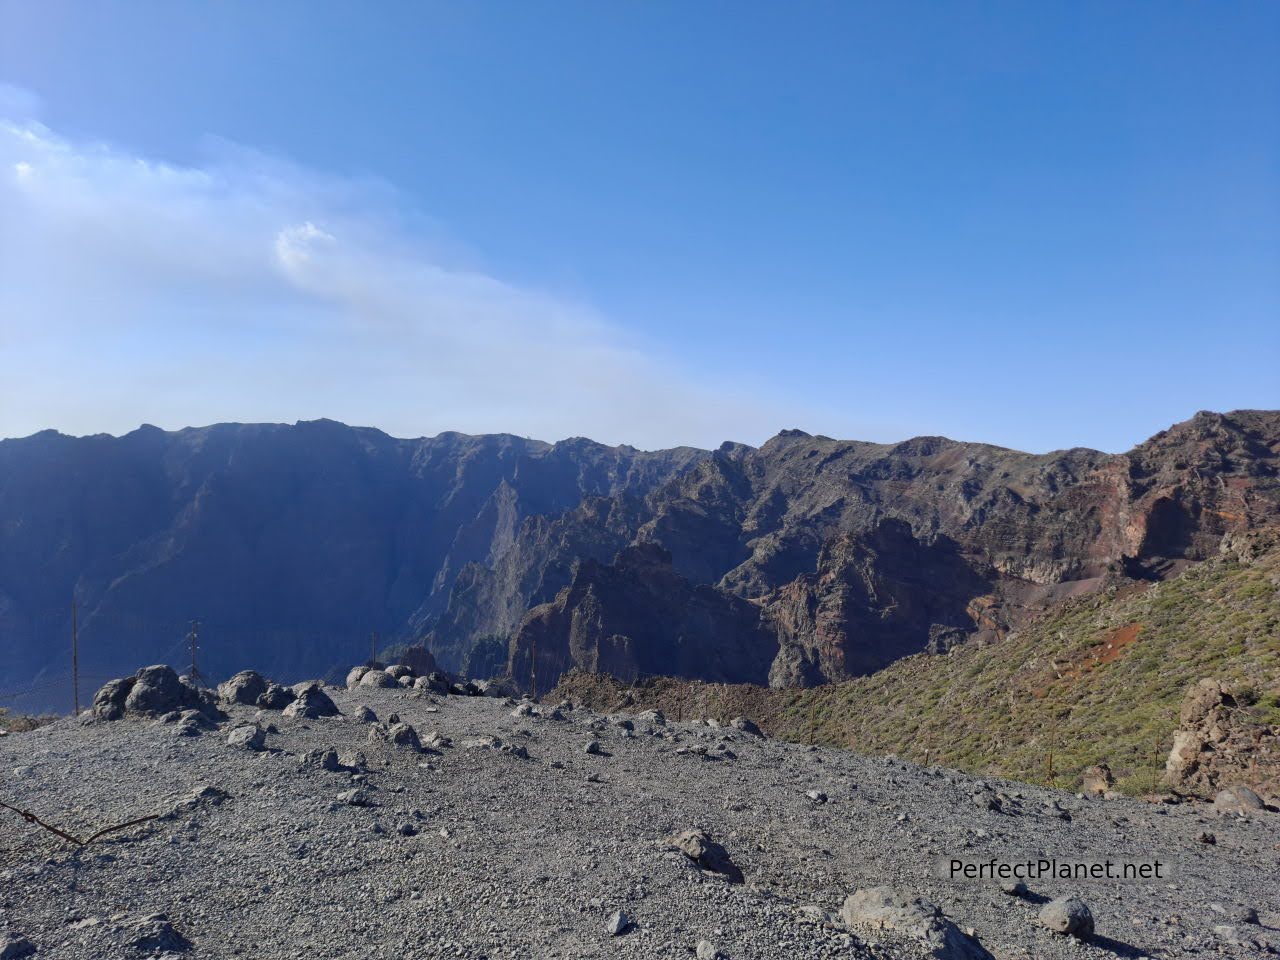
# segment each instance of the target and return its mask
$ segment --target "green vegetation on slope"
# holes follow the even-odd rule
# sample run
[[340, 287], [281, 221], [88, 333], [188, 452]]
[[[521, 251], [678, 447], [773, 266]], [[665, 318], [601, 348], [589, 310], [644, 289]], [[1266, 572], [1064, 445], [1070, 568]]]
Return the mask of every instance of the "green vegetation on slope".
[[[1247, 565], [1222, 557], [1193, 566], [1176, 579], [1148, 586], [1133, 585], [1066, 603], [997, 644], [959, 647], [946, 656], [917, 655], [855, 681], [801, 690], [767, 691], [760, 688], [654, 681], [629, 690], [637, 708], [656, 706], [684, 717], [751, 715], [775, 737], [837, 745], [872, 754], [894, 753], [908, 759], [1037, 782], [1050, 780], [1058, 787], [1074, 788], [1082, 768], [1102, 761], [1110, 765], [1123, 791], [1143, 792], [1157, 788], [1186, 687], [1202, 677], [1220, 678], [1245, 691], [1261, 721], [1280, 723], [1280, 548], [1273, 548]], [[593, 692], [600, 703], [621, 693], [579, 675], [563, 685], [567, 696]]]
[[1180, 577], [1130, 594], [1106, 594], [1070, 602], [1001, 643], [983, 647], [962, 647], [945, 657], [912, 657], [872, 676], [831, 688], [795, 692], [777, 714], [778, 735], [843, 744], [865, 752], [892, 752], [921, 761], [928, 750], [931, 761], [970, 770], [997, 772], [1023, 780], [1047, 781], [1051, 753], [1056, 785], [1070, 786], [1084, 766], [1106, 761], [1117, 775], [1122, 789], [1141, 791], [1153, 788], [1161, 775], [1185, 689], [1200, 677], [1214, 677], [1253, 688], [1258, 710], [1280, 721], [1280, 551], [1273, 550], [1248, 566], [1220, 558], [1191, 568]]

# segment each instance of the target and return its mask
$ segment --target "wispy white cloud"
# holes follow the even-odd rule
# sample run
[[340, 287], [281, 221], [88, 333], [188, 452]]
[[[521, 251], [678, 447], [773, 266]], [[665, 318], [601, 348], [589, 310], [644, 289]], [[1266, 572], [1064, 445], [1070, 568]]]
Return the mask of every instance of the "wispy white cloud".
[[38, 98], [0, 87], [0, 435], [19, 435], [50, 426], [71, 432], [122, 431], [145, 421], [170, 427], [224, 420], [290, 420], [329, 416], [409, 435], [452, 429], [474, 432], [502, 430], [553, 439], [575, 433], [644, 446], [760, 439], [781, 424], [735, 386], [693, 377], [671, 353], [633, 337], [575, 299], [513, 285], [444, 254], [435, 239], [405, 228], [394, 209], [405, 202], [389, 185], [336, 178], [235, 145], [221, 144], [201, 166], [172, 165], [111, 145], [70, 141], [34, 119]]

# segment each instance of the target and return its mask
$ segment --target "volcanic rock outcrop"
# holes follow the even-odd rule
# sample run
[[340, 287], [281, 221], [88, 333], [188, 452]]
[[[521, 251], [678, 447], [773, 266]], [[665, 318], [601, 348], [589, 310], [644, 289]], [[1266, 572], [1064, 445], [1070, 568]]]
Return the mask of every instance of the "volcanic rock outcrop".
[[1183, 702], [1180, 721], [1166, 765], [1165, 783], [1179, 791], [1211, 799], [1219, 790], [1232, 786], [1246, 786], [1265, 797], [1280, 798], [1280, 728], [1259, 721], [1237, 698], [1238, 694], [1221, 681], [1206, 678], [1189, 688]]

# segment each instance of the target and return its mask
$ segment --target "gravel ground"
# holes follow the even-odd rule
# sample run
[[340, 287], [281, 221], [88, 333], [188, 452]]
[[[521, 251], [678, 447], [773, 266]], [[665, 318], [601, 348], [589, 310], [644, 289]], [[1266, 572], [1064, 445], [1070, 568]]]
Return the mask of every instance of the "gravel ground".
[[[1048, 789], [763, 739], [736, 729], [634, 720], [634, 734], [612, 719], [580, 709], [562, 717], [514, 716], [512, 703], [484, 697], [427, 696], [417, 690], [329, 690], [345, 717], [307, 721], [236, 705], [221, 728], [195, 736], [176, 736], [177, 725], [132, 717], [114, 722], [65, 720], [33, 732], [0, 738], [0, 799], [79, 835], [155, 811], [166, 815], [79, 848], [0, 808], [0, 945], [30, 941], [36, 960], [151, 956], [385, 958], [704, 958], [911, 957], [925, 955], [909, 936], [843, 927], [838, 910], [854, 889], [884, 885], [928, 898], [997, 958], [1260, 956], [1280, 946], [1280, 814], [1220, 818], [1201, 805], [1090, 800]], [[1161, 858], [1178, 872], [1162, 882], [1032, 882], [1028, 897], [1007, 896], [994, 881], [953, 881], [936, 877], [934, 863], [951, 855], [1012, 862], [1047, 855], [1075, 861]], [[701, 827], [724, 846], [746, 880], [733, 885], [663, 844], [664, 836]], [[1097, 934], [1088, 944], [1053, 933], [1036, 923], [1043, 902], [1073, 892], [1091, 906]], [[434, 731], [453, 744], [422, 752], [392, 745], [354, 714], [363, 705], [385, 720], [394, 712], [426, 741]], [[274, 726], [261, 753], [228, 743], [230, 729], [255, 719]], [[330, 747], [348, 764], [332, 772], [305, 755]], [[609, 917], [620, 909], [632, 923], [621, 935], [609, 934]], [[1231, 918], [1240, 907], [1256, 908], [1260, 924]], [[354, 788], [364, 791], [368, 807], [339, 797]]]

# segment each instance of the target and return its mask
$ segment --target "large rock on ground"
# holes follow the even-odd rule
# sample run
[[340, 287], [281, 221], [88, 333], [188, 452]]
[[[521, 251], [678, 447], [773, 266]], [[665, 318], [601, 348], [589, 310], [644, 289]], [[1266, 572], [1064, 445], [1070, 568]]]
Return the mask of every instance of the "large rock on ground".
[[665, 842], [668, 847], [678, 850], [703, 869], [723, 875], [732, 883], [741, 883], [745, 880], [742, 871], [733, 862], [725, 848], [720, 844], [712, 839], [706, 831], [693, 829], [684, 831], [667, 838]]
[[263, 709], [282, 710], [296, 699], [296, 694], [289, 688], [277, 683], [269, 683], [263, 693], [257, 698], [256, 706]]
[[283, 712], [284, 716], [313, 719], [340, 715], [340, 711], [329, 696], [325, 693], [319, 684], [312, 683], [303, 687], [296, 699], [285, 708]]
[[210, 720], [221, 718], [214, 692], [199, 689], [180, 679], [174, 670], [166, 665], [153, 665], [141, 669], [133, 676], [110, 681], [96, 692], [91, 710], [94, 716], [104, 720], [119, 720], [128, 713], [156, 717], [180, 711], [196, 710]]
[[258, 700], [266, 691], [268, 687], [267, 681], [258, 673], [252, 670], [245, 670], [239, 672], [218, 686], [218, 694], [220, 699], [226, 702], [248, 705], [256, 705]]
[[166, 665], [156, 665], [142, 668], [135, 676], [135, 682], [125, 701], [126, 711], [157, 715], [170, 712], [184, 706], [184, 693], [183, 686], [175, 671]]
[[841, 920], [852, 930], [891, 931], [920, 942], [932, 956], [941, 960], [994, 960], [991, 954], [975, 940], [969, 938], [932, 903], [922, 898], [901, 893], [887, 886], [858, 890], [847, 898], [841, 909]]
[[376, 726], [370, 733], [370, 741], [376, 741], [383, 740], [395, 746], [417, 751], [423, 749], [415, 728], [405, 722], [395, 722], [385, 729]]
[[421, 676], [415, 679], [413, 686], [417, 689], [439, 694], [448, 694], [450, 690], [450, 684], [447, 676], [438, 672], [434, 672], [426, 676]]
[[1215, 812], [1224, 815], [1247, 815], [1265, 810], [1263, 802], [1256, 792], [1245, 786], [1237, 785], [1222, 790], [1215, 796], [1213, 807]]
[[228, 745], [255, 752], [262, 751], [265, 747], [265, 732], [255, 724], [235, 727], [228, 735]]
[[121, 719], [125, 713], [125, 702], [137, 679], [131, 676], [108, 681], [95, 695], [91, 710], [93, 715], [99, 719], [109, 721]]
[[359, 679], [359, 686], [367, 688], [394, 688], [398, 687], [398, 683], [396, 679], [387, 672], [383, 670], [369, 670]]

